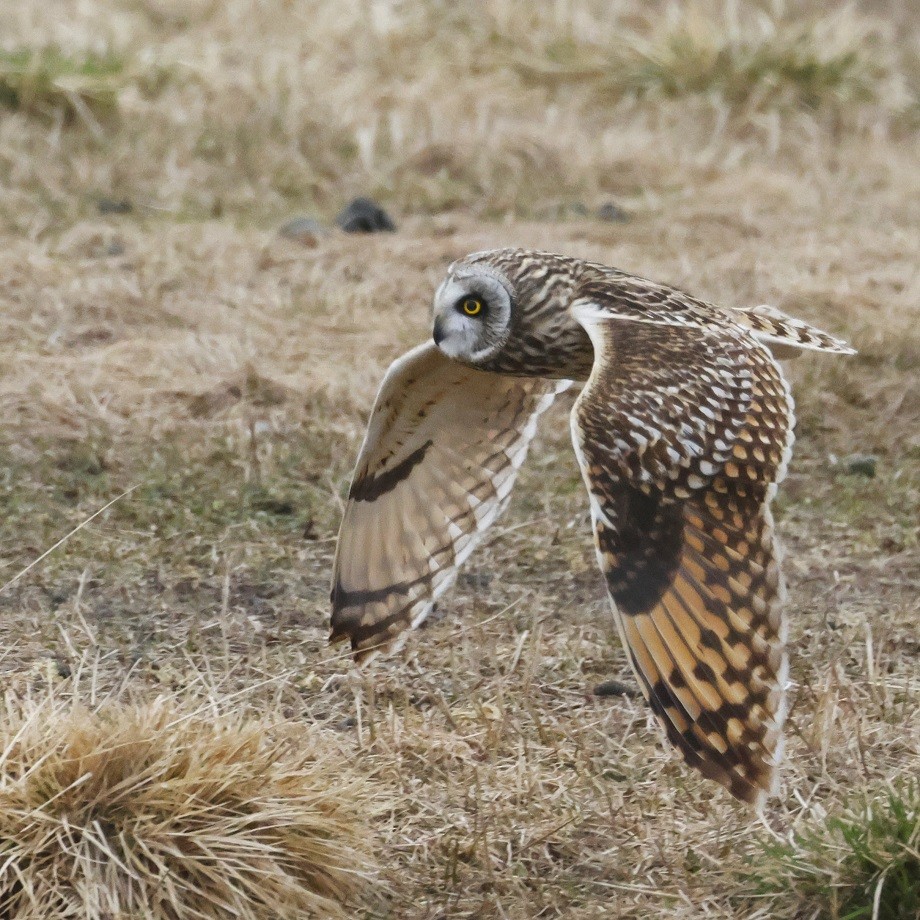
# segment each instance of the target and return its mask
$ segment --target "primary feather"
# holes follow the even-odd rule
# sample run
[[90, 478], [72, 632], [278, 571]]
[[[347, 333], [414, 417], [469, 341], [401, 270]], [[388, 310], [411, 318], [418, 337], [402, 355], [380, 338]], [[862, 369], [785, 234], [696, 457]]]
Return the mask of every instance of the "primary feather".
[[359, 660], [395, 645], [407, 629], [419, 625], [454, 579], [460, 567], [504, 509], [536, 428], [537, 420], [567, 383], [497, 377], [449, 360], [431, 343], [419, 346], [392, 364], [380, 389], [350, 489], [337, 546], [332, 589], [332, 640], [349, 639]]

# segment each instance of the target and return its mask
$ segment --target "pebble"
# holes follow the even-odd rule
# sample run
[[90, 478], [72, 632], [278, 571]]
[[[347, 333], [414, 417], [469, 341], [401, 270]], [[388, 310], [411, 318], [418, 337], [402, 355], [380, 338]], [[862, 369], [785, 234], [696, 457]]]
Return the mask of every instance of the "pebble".
[[603, 221], [618, 223], [623, 223], [627, 222], [631, 219], [631, 215], [614, 202], [607, 202], [599, 207], [597, 211], [597, 218]]
[[342, 230], [348, 233], [392, 232], [396, 230], [396, 225], [390, 216], [374, 201], [365, 197], [359, 197], [350, 202], [336, 217], [335, 222]]
[[640, 691], [634, 687], [616, 680], [609, 680], [594, 687], [592, 692], [596, 696], [603, 697], [620, 696], [637, 697], [641, 696]]
[[878, 459], [876, 456], [868, 454], [854, 454], [845, 458], [842, 462], [847, 473], [864, 476], [868, 478], [875, 478]]
[[115, 200], [103, 197], [98, 200], [97, 207], [100, 214], [107, 215], [124, 215], [130, 213], [133, 209], [131, 202], [126, 199]]
[[314, 246], [318, 243], [319, 237], [326, 233], [325, 229], [319, 221], [310, 217], [301, 216], [293, 219], [284, 224], [280, 229], [281, 236], [300, 242], [308, 246]]

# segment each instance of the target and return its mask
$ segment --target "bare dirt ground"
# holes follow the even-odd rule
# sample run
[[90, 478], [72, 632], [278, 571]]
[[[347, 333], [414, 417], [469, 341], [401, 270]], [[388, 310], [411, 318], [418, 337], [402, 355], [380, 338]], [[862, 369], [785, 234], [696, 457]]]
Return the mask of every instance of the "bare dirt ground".
[[[396, 804], [376, 822], [387, 905], [371, 914], [395, 917], [832, 917], [836, 908], [792, 884], [777, 893], [758, 886], [774, 834], [745, 808], [686, 769], [662, 743], [643, 701], [631, 694], [600, 698], [591, 689], [605, 679], [632, 684], [595, 567], [582, 484], [568, 442], [567, 403], [549, 414], [508, 513], [433, 619], [399, 656], [354, 679], [342, 649], [327, 647], [328, 575], [343, 496], [376, 387], [389, 361], [428, 335], [429, 298], [447, 263], [465, 252], [504, 244], [538, 247], [596, 259], [727, 304], [770, 303], [852, 341], [857, 358], [806, 356], [789, 367], [798, 406], [797, 450], [777, 507], [790, 595], [793, 701], [782, 790], [766, 816], [775, 833], [821, 828], [857, 794], [875, 795], [920, 772], [920, 532], [920, 95], [920, 20], [909, 4], [701, 4], [682, 14], [641, 3], [361, 4], [152, 0], [44, 3], [28, 0], [0, 8], [0, 50], [58, 48], [66, 67], [90, 54], [111, 54], [111, 73], [68, 73], [60, 91], [33, 83], [0, 109], [0, 575], [3, 583], [108, 502], [132, 490], [0, 594], [0, 674], [8, 692], [37, 693], [90, 669], [98, 689], [125, 686], [140, 696], [206, 684], [323, 727]], [[350, 237], [335, 230], [305, 244], [278, 235], [284, 220], [306, 212], [327, 221], [352, 194], [376, 195], [398, 220], [398, 233]], [[623, 223], [597, 219], [594, 209], [612, 199], [629, 214]], [[849, 470], [852, 453], [876, 457], [874, 478]], [[101, 200], [131, 203], [128, 213], [102, 213]]]

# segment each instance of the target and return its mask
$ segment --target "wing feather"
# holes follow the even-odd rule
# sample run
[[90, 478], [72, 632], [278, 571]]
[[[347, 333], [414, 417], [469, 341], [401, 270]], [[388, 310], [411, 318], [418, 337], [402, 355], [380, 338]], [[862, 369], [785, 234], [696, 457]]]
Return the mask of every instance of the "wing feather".
[[761, 305], [751, 308], [737, 308], [732, 311], [732, 318], [750, 330], [753, 336], [768, 347], [776, 359], [797, 358], [803, 351], [821, 351], [842, 354], [854, 354], [855, 350], [842, 340], [767, 305]]
[[459, 569], [506, 506], [519, 469], [536, 432], [538, 418], [569, 382], [506, 377], [472, 369], [444, 356], [431, 342], [410, 351], [391, 366], [381, 386], [358, 459], [341, 526], [333, 570], [331, 640], [350, 640], [359, 661], [397, 644], [406, 630], [419, 625], [454, 580]]
[[619, 301], [608, 310], [595, 289], [591, 303], [575, 303], [572, 312], [588, 332], [595, 349], [595, 369], [572, 411], [573, 441], [589, 494], [599, 564], [605, 574], [620, 632], [646, 696], [672, 742], [691, 766], [725, 786], [739, 799], [760, 805], [774, 785], [785, 710], [785, 630], [781, 615], [782, 588], [769, 503], [788, 459], [792, 438], [792, 400], [778, 367], [764, 347], [732, 320], [687, 313], [674, 324], [627, 315]]

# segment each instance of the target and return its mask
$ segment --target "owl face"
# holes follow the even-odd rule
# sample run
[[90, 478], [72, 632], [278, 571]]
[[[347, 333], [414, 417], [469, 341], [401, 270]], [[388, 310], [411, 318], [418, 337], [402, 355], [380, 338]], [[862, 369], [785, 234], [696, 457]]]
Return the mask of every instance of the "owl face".
[[433, 311], [434, 322], [433, 333], [435, 343], [446, 356], [468, 363], [477, 364], [484, 362], [501, 350], [510, 335], [512, 307], [512, 288], [507, 278], [491, 266], [457, 263], [450, 268], [447, 276], [435, 293]]
[[566, 379], [587, 379], [594, 359], [592, 347], [584, 328], [568, 311], [582, 263], [551, 254], [512, 249], [500, 249], [473, 253], [452, 264], [434, 299], [434, 341], [447, 357], [493, 372], [516, 375]]

